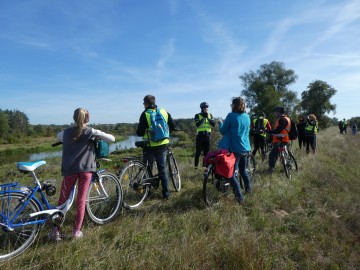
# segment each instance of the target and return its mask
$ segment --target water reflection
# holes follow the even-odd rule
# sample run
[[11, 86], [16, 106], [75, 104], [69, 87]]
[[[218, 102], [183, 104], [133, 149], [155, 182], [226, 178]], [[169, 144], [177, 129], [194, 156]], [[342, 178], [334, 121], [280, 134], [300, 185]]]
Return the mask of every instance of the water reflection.
[[[32, 161], [41, 160], [49, 158], [60, 157], [62, 154], [62, 150], [57, 150], [59, 151], [48, 152], [30, 153], [32, 154], [26, 153], [17, 154], [11, 155], [0, 155], [0, 161], [2, 164], [6, 164], [13, 163], [21, 161]], [[127, 149], [135, 148], [135, 142], [137, 141], [141, 141], [143, 137], [133, 136], [129, 136], [128, 139], [110, 144], [109, 149], [110, 153], [115, 151]], [[175, 142], [179, 139], [175, 137], [171, 138], [171, 142]]]

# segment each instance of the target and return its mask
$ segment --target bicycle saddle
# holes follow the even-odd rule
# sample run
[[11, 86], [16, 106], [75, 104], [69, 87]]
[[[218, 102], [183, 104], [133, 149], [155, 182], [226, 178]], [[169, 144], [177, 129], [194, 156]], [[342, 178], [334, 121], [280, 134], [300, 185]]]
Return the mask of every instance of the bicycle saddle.
[[41, 160], [40, 161], [30, 162], [18, 162], [16, 165], [17, 169], [19, 169], [21, 171], [29, 171], [27, 172], [33, 171], [39, 167], [47, 163], [45, 162], [47, 161]]

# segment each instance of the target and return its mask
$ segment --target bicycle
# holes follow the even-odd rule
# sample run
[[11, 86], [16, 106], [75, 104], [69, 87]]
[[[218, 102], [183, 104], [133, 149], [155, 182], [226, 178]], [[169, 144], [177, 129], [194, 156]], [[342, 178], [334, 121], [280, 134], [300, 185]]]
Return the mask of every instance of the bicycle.
[[[206, 169], [203, 178], [203, 197], [206, 205], [210, 206], [219, 202], [223, 197], [227, 197], [229, 193], [231, 187], [230, 182], [230, 178], [226, 178], [215, 173], [215, 169], [216, 165], [215, 166], [216, 155], [209, 158], [206, 165]], [[251, 186], [255, 181], [255, 176], [256, 166], [255, 157], [250, 153], [247, 154], [248, 157], [246, 167], [246, 169], [249, 175]], [[235, 173], [242, 189], [246, 189], [243, 180], [237, 170], [233, 173]]]
[[[255, 177], [256, 169], [256, 163], [254, 155], [250, 152], [247, 155], [247, 157], [246, 170], [250, 178], [250, 181], [251, 185], [255, 183], [256, 179]], [[238, 180], [242, 189], [246, 189], [245, 188], [244, 182], [240, 174], [236, 170], [237, 178]]]
[[[23, 173], [31, 176], [34, 183], [33, 187], [22, 185], [18, 182], [13, 182], [0, 185], [0, 262], [14, 257], [22, 253], [29, 248], [37, 237], [42, 226], [50, 219], [54, 226], [60, 227], [64, 221], [66, 213], [72, 206], [74, 199], [76, 190], [75, 186], [66, 202], [59, 206], [52, 206], [47, 198], [56, 194], [56, 187], [49, 182], [39, 180], [35, 171], [40, 167], [47, 163], [43, 160], [31, 162], [19, 162], [15, 165], [19, 171]], [[109, 222], [115, 218], [121, 210], [122, 202], [122, 191], [120, 183], [115, 175], [108, 173], [104, 173], [104, 169], [94, 172], [87, 196], [86, 207], [86, 212], [92, 221], [97, 224], [104, 224]]]
[[[122, 160], [126, 165], [118, 170], [117, 176], [118, 176], [123, 189], [123, 206], [128, 209], [134, 209], [142, 205], [149, 194], [151, 188], [158, 189], [160, 180], [158, 174], [153, 175], [153, 174], [148, 162], [144, 163], [139, 157], [124, 157]], [[181, 180], [178, 166], [170, 145], [167, 149], [166, 159], [169, 175], [174, 187], [175, 191], [179, 192], [181, 188]], [[148, 141], [140, 141], [135, 143], [136, 146], [142, 148], [144, 153]]]
[[291, 172], [294, 170], [297, 172], [298, 172], [298, 167], [297, 162], [294, 156], [291, 152], [286, 143], [284, 143], [280, 141], [279, 143], [278, 141], [278, 148], [280, 159], [281, 162], [287, 178], [291, 180], [292, 174]]

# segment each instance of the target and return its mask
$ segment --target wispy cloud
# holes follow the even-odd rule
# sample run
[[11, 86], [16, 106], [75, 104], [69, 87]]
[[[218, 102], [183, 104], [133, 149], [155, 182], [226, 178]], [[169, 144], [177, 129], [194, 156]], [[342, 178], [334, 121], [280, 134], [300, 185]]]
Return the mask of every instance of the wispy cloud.
[[[357, 0], [347, 2], [342, 8], [341, 6], [339, 11], [337, 9], [335, 14], [330, 14], [329, 19], [330, 19], [334, 16], [335, 20], [331, 22], [324, 33], [316, 40], [309, 46], [306, 49], [307, 52], [311, 52], [314, 48], [330, 39], [332, 37], [343, 30], [349, 25], [360, 18], [360, 2]], [[334, 15], [338, 14], [337, 16]]]
[[158, 70], [164, 68], [166, 64], [171, 58], [173, 55], [175, 51], [175, 38], [170, 38], [165, 45], [161, 50], [161, 54], [160, 58], [157, 63], [157, 68]]

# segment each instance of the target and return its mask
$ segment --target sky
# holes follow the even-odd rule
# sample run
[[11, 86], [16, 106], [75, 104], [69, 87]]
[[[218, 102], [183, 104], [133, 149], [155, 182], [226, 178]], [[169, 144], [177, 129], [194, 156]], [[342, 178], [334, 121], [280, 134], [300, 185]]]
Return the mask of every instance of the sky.
[[292, 69], [298, 77], [296, 83], [289, 86], [290, 90], [296, 91], [299, 99], [312, 81], [323, 80], [338, 91], [330, 102], [336, 105], [336, 114], [330, 113], [328, 117], [347, 118], [359, 116], [360, 88], [360, 0], [275, 0], [271, 1], [261, 0], [102, 0], [0, 0], [0, 110], [20, 110], [28, 116], [30, 124], [71, 124], [74, 110], [80, 106], [90, 111], [90, 122], [95, 124], [136, 123], [143, 109], [143, 97], [148, 94], [155, 95], [157, 105], [166, 109], [175, 118], [192, 118], [200, 111], [199, 104], [204, 101], [209, 102], [209, 111], [216, 117], [225, 118], [230, 109], [230, 99], [241, 94], [243, 86], [239, 76], [259, 69], [261, 65], [274, 61], [283, 62], [285, 69]]

